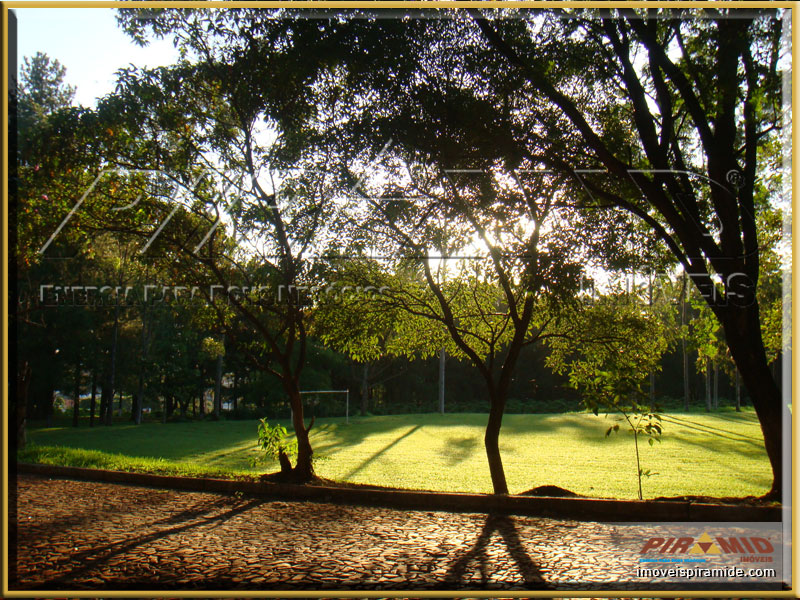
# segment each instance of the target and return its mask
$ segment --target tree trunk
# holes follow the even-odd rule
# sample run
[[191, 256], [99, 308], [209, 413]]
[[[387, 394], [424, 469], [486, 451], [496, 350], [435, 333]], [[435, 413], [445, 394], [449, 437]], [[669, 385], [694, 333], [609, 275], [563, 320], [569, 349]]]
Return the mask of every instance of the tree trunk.
[[132, 407], [132, 421], [138, 425], [142, 423], [143, 402], [143, 398], [145, 383], [145, 364], [148, 354], [148, 341], [149, 331], [152, 325], [152, 318], [149, 314], [148, 308], [148, 304], [144, 305], [141, 321], [141, 332], [138, 380], [137, 390], [134, 403]]
[[741, 383], [739, 371], [734, 366], [735, 370], [735, 391], [736, 411], [741, 413]]
[[508, 489], [501, 456], [499, 448], [499, 437], [505, 405], [505, 397], [500, 393], [496, 391], [490, 391], [490, 411], [484, 438], [485, 448], [489, 465], [494, 494], [508, 494]]
[[55, 390], [54, 386], [51, 382], [47, 387], [45, 398], [46, 423], [48, 427], [53, 427]]
[[91, 393], [90, 408], [90, 415], [89, 426], [90, 428], [94, 426], [94, 422], [96, 406], [96, 394], [97, 372], [96, 367], [92, 371]]
[[292, 475], [293, 470], [289, 456], [286, 453], [283, 449], [280, 448], [278, 458], [280, 467], [280, 471], [283, 475], [288, 476]]
[[26, 428], [27, 415], [28, 393], [31, 376], [31, 369], [30, 365], [26, 360], [19, 371], [17, 379], [17, 394], [15, 411], [16, 419], [16, 438], [17, 450], [23, 449], [26, 445], [27, 441]]
[[298, 446], [297, 460], [293, 472], [294, 479], [299, 482], [309, 482], [314, 476], [313, 459], [313, 452], [309, 438], [310, 425], [307, 429], [304, 422], [304, 414], [301, 395], [299, 389], [298, 383], [294, 377], [286, 375], [283, 379], [284, 388], [289, 398], [292, 411], [292, 422]]
[[134, 404], [132, 408], [132, 420], [137, 425], [141, 424], [142, 420], [144, 384], [144, 367], [142, 363], [140, 366], [140, 371], [138, 377], [138, 381], [137, 390], [134, 401]]
[[712, 407], [711, 375], [710, 359], [706, 358], [705, 361], [705, 369], [704, 373], [705, 379], [705, 390], [706, 412], [710, 412]]
[[217, 418], [221, 418], [222, 392], [223, 359], [223, 355], [217, 355], [216, 366], [214, 398], [214, 413]]
[[367, 415], [369, 405], [369, 362], [365, 362], [363, 366], [361, 386], [361, 392], [360, 413], [362, 417]]
[[773, 377], [767, 362], [760, 330], [760, 322], [757, 304], [735, 310], [730, 312], [722, 323], [728, 345], [737, 368], [758, 417], [761, 427], [767, 454], [770, 460], [773, 478], [772, 487], [767, 497], [777, 500], [782, 500], [783, 478], [782, 418], [789, 418], [788, 409], [784, 408], [780, 391]]
[[119, 318], [119, 298], [116, 298], [114, 324], [113, 328], [111, 354], [110, 359], [110, 373], [108, 383], [108, 401], [105, 408], [106, 410], [104, 417], [105, 426], [111, 426], [113, 417], [113, 400], [115, 391], [116, 363], [118, 340]]
[[79, 358], [76, 363], [74, 384], [75, 384], [73, 403], [73, 414], [72, 423], [73, 427], [78, 427], [79, 423], [80, 397], [81, 373], [81, 362]]
[[108, 404], [110, 402], [109, 391], [109, 376], [104, 373], [104, 382], [101, 391], [98, 419], [99, 424], [104, 425], [106, 424], [106, 416]]

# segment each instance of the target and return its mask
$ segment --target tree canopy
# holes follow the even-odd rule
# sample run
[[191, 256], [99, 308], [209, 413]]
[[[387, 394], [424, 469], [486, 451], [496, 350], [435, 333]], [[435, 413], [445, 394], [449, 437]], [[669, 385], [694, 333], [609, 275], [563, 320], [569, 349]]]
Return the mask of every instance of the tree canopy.
[[[548, 339], [549, 362], [591, 396], [592, 385], [621, 397], [657, 368], [671, 341], [671, 309], [652, 301], [624, 303], [612, 292], [593, 306], [582, 297], [582, 283], [598, 272], [684, 272], [695, 286], [699, 319], [690, 327], [700, 361], [730, 357], [754, 402], [773, 471], [773, 496], [781, 493], [783, 403], [770, 366], [782, 348], [780, 212], [775, 209], [785, 175], [780, 168], [781, 83], [786, 13], [781, 9], [566, 8], [389, 10], [377, 8], [306, 10], [286, 7], [219, 10], [135, 7], [118, 10], [118, 22], [137, 43], [171, 35], [181, 55], [173, 66], [121, 69], [116, 89], [91, 109], [71, 106], [74, 89], [65, 83], [63, 66], [40, 53], [26, 61], [18, 93], [19, 121], [26, 133], [19, 146], [20, 213], [17, 262], [20, 282], [58, 274], [112, 273], [118, 283], [145, 285], [154, 274], [203, 297], [205, 307], [182, 311], [142, 304], [137, 314], [116, 296], [105, 315], [87, 324], [103, 334], [104, 395], [114, 395], [119, 336], [131, 337], [125, 320], [138, 315], [136, 398], [166, 382], [146, 382], [145, 371], [159, 353], [174, 351], [183, 371], [215, 371], [218, 391], [227, 355], [278, 379], [291, 407], [299, 450], [293, 476], [304, 481], [313, 476], [312, 452], [299, 382], [315, 337], [362, 362], [386, 356], [429, 356], [441, 349], [471, 363], [486, 383], [491, 413], [485, 439], [496, 492], [506, 492], [496, 438], [521, 349]], [[178, 314], [197, 330], [186, 343], [161, 338], [157, 324]], [[19, 297], [18, 313], [35, 327], [58, 327], [34, 307], [32, 287]], [[75, 337], [46, 351], [74, 342], [71, 367], [80, 388], [80, 358], [93, 341]], [[46, 256], [79, 256], [84, 271], [42, 260]], [[637, 336], [637, 343], [616, 347], [626, 336]], [[190, 394], [178, 389], [172, 402]]]

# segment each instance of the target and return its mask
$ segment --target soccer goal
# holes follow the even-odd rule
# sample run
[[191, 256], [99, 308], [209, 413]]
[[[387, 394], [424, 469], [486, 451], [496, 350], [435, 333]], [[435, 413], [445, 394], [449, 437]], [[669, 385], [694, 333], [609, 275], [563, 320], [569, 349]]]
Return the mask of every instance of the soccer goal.
[[[310, 396], [313, 402], [315, 399], [318, 403], [321, 398], [319, 397], [331, 397], [331, 395], [335, 395], [344, 396], [345, 411], [346, 423], [349, 423], [349, 390], [310, 390], [308, 391], [300, 391], [300, 395]], [[342, 415], [340, 411], [338, 415]]]

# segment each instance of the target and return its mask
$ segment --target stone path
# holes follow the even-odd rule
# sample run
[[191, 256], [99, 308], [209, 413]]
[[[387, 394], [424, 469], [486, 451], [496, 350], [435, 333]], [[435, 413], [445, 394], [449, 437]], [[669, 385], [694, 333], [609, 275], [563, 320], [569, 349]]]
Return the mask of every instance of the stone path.
[[624, 530], [619, 525], [526, 517], [397, 510], [304, 502], [289, 502], [207, 493], [183, 492], [114, 484], [43, 478], [20, 474], [16, 507], [10, 507], [9, 523], [17, 523], [17, 542], [10, 563], [10, 589], [83, 590], [316, 590], [611, 589], [648, 589], [647, 582], [634, 578], [642, 532], [626, 547]]

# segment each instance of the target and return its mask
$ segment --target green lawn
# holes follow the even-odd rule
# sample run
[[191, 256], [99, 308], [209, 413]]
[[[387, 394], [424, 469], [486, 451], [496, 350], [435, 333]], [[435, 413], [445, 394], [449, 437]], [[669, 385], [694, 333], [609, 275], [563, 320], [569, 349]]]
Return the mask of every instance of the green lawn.
[[[343, 419], [321, 419], [312, 431], [312, 443], [319, 458], [316, 471], [320, 476], [341, 481], [441, 491], [492, 492], [482, 441], [486, 414], [427, 414], [354, 418], [346, 425]], [[277, 469], [274, 464], [251, 468], [250, 459], [256, 455], [256, 420], [132, 425], [119, 424], [112, 427], [31, 429], [28, 439], [37, 446], [19, 456], [23, 460], [157, 472], [174, 472], [194, 475], [253, 474]], [[637, 489], [633, 437], [625, 431], [606, 437], [605, 430], [616, 422], [614, 418], [580, 413], [505, 416], [500, 442], [510, 491], [515, 494], [540, 485], [557, 485], [588, 496], [635, 498]], [[664, 440], [652, 447], [641, 443], [642, 468], [658, 473], [643, 481], [644, 497], [696, 494], [719, 496], [761, 495], [769, 490], [769, 466], [755, 413], [722, 412], [714, 414], [674, 413], [664, 416]]]

